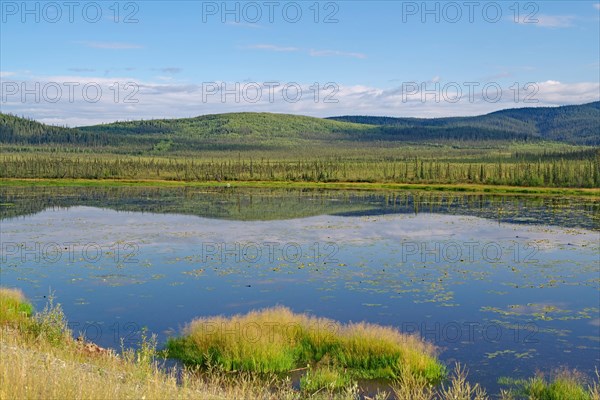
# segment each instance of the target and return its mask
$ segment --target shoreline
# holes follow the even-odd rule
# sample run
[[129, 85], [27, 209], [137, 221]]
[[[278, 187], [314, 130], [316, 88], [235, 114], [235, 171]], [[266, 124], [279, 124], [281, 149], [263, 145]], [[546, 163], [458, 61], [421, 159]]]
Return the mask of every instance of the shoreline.
[[7, 186], [30, 186], [53, 187], [67, 186], [72, 187], [173, 187], [242, 188], [305, 189], [344, 190], [389, 191], [399, 190], [406, 191], [448, 192], [476, 194], [529, 195], [562, 196], [582, 196], [596, 198], [600, 198], [600, 189], [592, 188], [537, 187], [473, 184], [436, 184], [356, 182], [305, 182], [283, 181], [227, 181], [223, 182], [211, 181], [200, 182], [194, 181], [189, 181], [142, 179], [85, 179], [45, 178], [0, 178], [0, 187]]

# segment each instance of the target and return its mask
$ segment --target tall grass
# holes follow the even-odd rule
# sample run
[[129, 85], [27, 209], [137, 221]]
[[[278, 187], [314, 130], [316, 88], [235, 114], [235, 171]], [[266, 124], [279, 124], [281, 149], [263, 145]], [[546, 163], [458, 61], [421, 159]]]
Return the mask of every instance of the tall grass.
[[[39, 314], [33, 314], [31, 306], [19, 290], [0, 288], [0, 399], [217, 399], [281, 399], [298, 400], [304, 397], [293, 388], [289, 380], [276, 377], [258, 377], [251, 374], [238, 374], [234, 376], [213, 369], [201, 375], [192, 370], [168, 371], [155, 361], [156, 343], [151, 336], [143, 335], [137, 350], [125, 349], [118, 357], [114, 352], [90, 353], [85, 351], [85, 346], [68, 335], [62, 335], [60, 343], [49, 332], [62, 332], [64, 320], [60, 304], [50, 303]], [[315, 399], [353, 399], [357, 396], [335, 395], [328, 389]]]
[[423, 378], [404, 373], [393, 388], [395, 396], [399, 399], [422, 400], [436, 400], [440, 399], [465, 400], [487, 400], [488, 396], [483, 388], [478, 384], [471, 384], [467, 379], [468, 374], [466, 368], [457, 363], [448, 383], [444, 383], [438, 387], [434, 387]]
[[439, 382], [445, 375], [445, 367], [435, 358], [433, 346], [412, 335], [405, 335], [392, 328], [363, 323], [339, 324], [332, 320], [294, 313], [285, 307], [276, 307], [229, 318], [222, 317], [200, 318], [187, 325], [184, 337], [170, 339], [167, 345], [169, 355], [192, 365], [205, 366], [214, 364], [226, 371], [251, 371], [261, 373], [286, 373], [291, 370], [309, 365], [316, 365], [341, 371], [355, 378], [378, 379], [396, 379], [402, 371], [421, 376], [429, 382]]
[[596, 380], [589, 383], [585, 376], [577, 371], [561, 369], [554, 372], [552, 379], [548, 379], [543, 374], [539, 374], [529, 379], [521, 379], [517, 380], [508, 378], [502, 378], [498, 381], [504, 385], [509, 386], [509, 390], [503, 390], [502, 394], [503, 398], [507, 400], [525, 398], [536, 400], [600, 400], [600, 376], [598, 371], [596, 371]]
[[[320, 365], [312, 366], [301, 379], [300, 390], [295, 390], [289, 377], [281, 377], [275, 374], [259, 374], [248, 372], [229, 373], [211, 364], [204, 370], [188, 369], [169, 370], [157, 363], [155, 338], [145, 332], [137, 350], [124, 349], [119, 356], [112, 352], [90, 353], [69, 335], [63, 335], [59, 343], [53, 336], [34, 332], [59, 332], [63, 329], [64, 317], [59, 304], [51, 303], [38, 314], [32, 313], [32, 308], [19, 290], [0, 288], [0, 399], [186, 399], [221, 400], [225, 399], [304, 400], [357, 400], [362, 397], [360, 388], [346, 372], [331, 366], [325, 355]], [[468, 382], [465, 368], [457, 366], [449, 381], [437, 386], [433, 385], [424, 374], [415, 374], [410, 364], [404, 363], [393, 385], [393, 396], [383, 390], [372, 399], [425, 400], [481, 400], [489, 398], [479, 386]], [[500, 394], [503, 400], [519, 399], [542, 400], [600, 400], [599, 380], [588, 385], [580, 374], [564, 371], [551, 380], [537, 376], [529, 380], [511, 380], [514, 387]], [[297, 323], [288, 309], [277, 309], [277, 315]], [[376, 333], [384, 333], [385, 338], [398, 338], [383, 328]], [[322, 335], [313, 331], [315, 337], [322, 337], [326, 341], [329, 336], [327, 328]], [[329, 320], [317, 319], [303, 316], [311, 322], [330, 322]], [[271, 317], [266, 313], [254, 313], [255, 317]], [[366, 325], [361, 329], [349, 331], [357, 333], [370, 328]], [[378, 354], [376, 345], [372, 354]], [[33, 332], [31, 326], [38, 326]]]
[[21, 291], [16, 289], [0, 288], [0, 325], [10, 325], [18, 328], [30, 324], [31, 320], [30, 318], [33, 311], [32, 305], [26, 301]]

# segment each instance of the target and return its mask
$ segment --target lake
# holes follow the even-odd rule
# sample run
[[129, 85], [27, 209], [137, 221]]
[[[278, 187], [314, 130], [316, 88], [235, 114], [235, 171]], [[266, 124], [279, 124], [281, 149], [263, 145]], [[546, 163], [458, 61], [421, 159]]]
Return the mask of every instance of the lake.
[[391, 326], [420, 335], [438, 346], [440, 359], [451, 367], [456, 360], [468, 366], [471, 380], [479, 382], [495, 394], [499, 376], [529, 377], [537, 370], [549, 372], [559, 367], [576, 368], [591, 376], [600, 363], [600, 244], [600, 206], [592, 199], [520, 196], [490, 196], [461, 194], [216, 188], [70, 187], [0, 187], [2, 286], [20, 288], [40, 311], [51, 292], [63, 307], [72, 330], [105, 347], [134, 346], [143, 326], [158, 335], [160, 344], [170, 335], [179, 334], [186, 323], [199, 316], [229, 315], [277, 305], [341, 321], [365, 321]]

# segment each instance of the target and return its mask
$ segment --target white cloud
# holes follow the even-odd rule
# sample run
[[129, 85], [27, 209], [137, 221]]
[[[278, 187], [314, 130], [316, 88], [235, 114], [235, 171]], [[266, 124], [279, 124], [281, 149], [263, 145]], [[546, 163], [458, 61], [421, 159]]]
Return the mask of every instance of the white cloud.
[[552, 80], [550, 80], [543, 82], [538, 82], [539, 93], [535, 96], [540, 99], [540, 102], [546, 105], [577, 104], [599, 100], [600, 86], [598, 82], [564, 83]]
[[567, 28], [572, 26], [576, 18], [574, 16], [564, 15], [539, 15], [535, 17], [538, 21], [532, 24], [538, 27], [553, 28]]
[[530, 17], [522, 16], [517, 20], [512, 16], [506, 18], [506, 21], [510, 21], [525, 26], [530, 26], [544, 28], [566, 28], [573, 27], [576, 21], [581, 18], [571, 15], [558, 15], [536, 14]]
[[119, 42], [105, 42], [85, 41], [77, 42], [87, 47], [101, 49], [116, 49], [120, 50], [125, 49], [140, 49], [144, 47], [138, 44]]
[[15, 76], [16, 74], [15, 72], [5, 71], [0, 71], [0, 78], [10, 77], [11, 76]]
[[314, 57], [331, 56], [351, 57], [356, 58], [363, 59], [367, 57], [365, 54], [361, 53], [351, 52], [347, 52], [335, 50], [317, 50], [311, 49], [309, 52], [310, 55]]
[[597, 3], [593, 4], [593, 7], [599, 10], [600, 10], [600, 3]]
[[[514, 96], [514, 88], [504, 87], [497, 103], [485, 98], [482, 93], [484, 82], [474, 90], [474, 96], [470, 99], [468, 88], [463, 86], [459, 101], [452, 101], [457, 93], [454, 89], [444, 92], [444, 88], [450, 81], [424, 82], [426, 90], [430, 91], [438, 85], [440, 89], [438, 100], [430, 94], [424, 97], [398, 82], [391, 87], [377, 87], [362, 85], [339, 85], [336, 92], [334, 87], [324, 88], [322, 81], [317, 103], [315, 99], [314, 82], [300, 83], [302, 94], [296, 102], [289, 101], [295, 97], [295, 89], [284, 90], [286, 81], [271, 89], [264, 85], [258, 98], [254, 83], [240, 82], [237, 99], [230, 91], [236, 87], [234, 82], [225, 82], [228, 95], [222, 95], [218, 89], [222, 82], [218, 82], [212, 87], [196, 84], [165, 81], [156, 78], [152, 81], [142, 81], [126, 76], [110, 77], [56, 76], [31, 77], [25, 86], [30, 90], [38, 81], [42, 87], [49, 82], [58, 83], [62, 90], [62, 97], [56, 102], [49, 101], [55, 97], [55, 85], [49, 88], [47, 97], [36, 103], [33, 95], [29, 95], [23, 100], [19, 93], [9, 96], [2, 103], [4, 112], [28, 116], [43, 122], [71, 126], [88, 125], [119, 120], [128, 120], [190, 117], [207, 114], [248, 111], [300, 114], [321, 117], [337, 115], [380, 115], [414, 117], [433, 117], [478, 115], [509, 108], [579, 104], [600, 100], [600, 82], [565, 83], [555, 80], [537, 82], [535, 89], [522, 90], [517, 102]], [[74, 102], [69, 102], [69, 87], [59, 83], [72, 83]], [[525, 103], [524, 100], [529, 93], [536, 102]], [[102, 95], [95, 102], [98, 86]], [[115, 90], [114, 82], [119, 82], [119, 92]], [[84, 93], [85, 84], [89, 86], [88, 93]]]
[[178, 67], [167, 67], [163, 68], [154, 68], [154, 70], [169, 74], [176, 74], [182, 72], [183, 69]]

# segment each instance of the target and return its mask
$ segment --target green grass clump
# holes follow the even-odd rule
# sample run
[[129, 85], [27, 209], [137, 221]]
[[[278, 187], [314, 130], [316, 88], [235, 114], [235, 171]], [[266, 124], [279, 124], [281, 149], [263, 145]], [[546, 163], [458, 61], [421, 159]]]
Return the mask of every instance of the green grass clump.
[[600, 387], [596, 381], [591, 384], [587, 384], [587, 379], [577, 371], [565, 370], [560, 370], [555, 375], [553, 379], [548, 380], [542, 375], [538, 375], [529, 379], [522, 379], [516, 380], [508, 378], [501, 378], [499, 381], [502, 385], [509, 386], [509, 390], [503, 392], [503, 399], [524, 398], [534, 400], [600, 400]]
[[[489, 397], [479, 385], [468, 381], [466, 369], [458, 365], [447, 381], [438, 386], [428, 380], [425, 373], [415, 374], [419, 363], [415, 360], [430, 360], [429, 366], [437, 364], [432, 355], [417, 357], [432, 349], [418, 338], [404, 336], [392, 329], [363, 324], [339, 325], [330, 320], [295, 314], [284, 308], [269, 309], [231, 318], [214, 318], [193, 322], [187, 329], [205, 327], [206, 343], [215, 344], [218, 337], [229, 353], [237, 349], [242, 354], [251, 354], [252, 346], [235, 345], [237, 330], [258, 349], [272, 355], [276, 354], [276, 347], [289, 343], [285, 349], [297, 357], [321, 355], [319, 361], [310, 365], [307, 372], [300, 380], [300, 390], [296, 390], [289, 376], [242, 371], [232, 374], [212, 364], [207, 369], [187, 368], [169, 370], [159, 364], [156, 351], [156, 337], [143, 330], [137, 350], [125, 349], [118, 355], [112, 351], [94, 352], [85, 351], [85, 344], [77, 341], [63, 331], [65, 319], [59, 305], [51, 299], [44, 310], [36, 314], [19, 290], [0, 288], [0, 382], [10, 383], [0, 385], [0, 399], [163, 399], [167, 398], [221, 400], [226, 399], [337, 400], [356, 400], [362, 393], [350, 368], [346, 370], [336, 358], [343, 354], [349, 359], [361, 352], [369, 352], [367, 365], [375, 360], [378, 353], [389, 350], [392, 342], [399, 337], [407, 340], [395, 344], [402, 348], [403, 362], [391, 387], [397, 400], [488, 400], [495, 397]], [[510, 391], [502, 391], [501, 400], [600, 400], [600, 378], [590, 384], [578, 372], [562, 371], [550, 382], [539, 376], [528, 380], [502, 380], [513, 386]], [[197, 356], [198, 350], [189, 336], [172, 341], [176, 346], [187, 343], [190, 356]], [[391, 394], [383, 390], [372, 399], [389, 399]], [[269, 336], [256, 336], [260, 327], [269, 327]], [[243, 330], [241, 322], [254, 322]], [[267, 346], [270, 340], [275, 340], [277, 345]], [[273, 317], [282, 318], [272, 325]], [[47, 332], [59, 332], [55, 336]], [[255, 356], [254, 363], [261, 361]]]
[[68, 327], [67, 321], [61, 306], [62, 305], [54, 303], [54, 295], [50, 294], [48, 297], [48, 301], [43, 310], [35, 314], [33, 319], [33, 323], [30, 325], [29, 332], [38, 338], [42, 337], [50, 343], [57, 345], [62, 345], [66, 341], [72, 337], [72, 333]]
[[[239, 375], [234, 378], [223, 373], [214, 372], [200, 377], [193, 371], [166, 371], [154, 360], [156, 339], [143, 331], [138, 350], [124, 349], [118, 357], [114, 352], [91, 353], [85, 350], [84, 343], [76, 341], [62, 330], [65, 320], [59, 304], [50, 301], [43, 311], [35, 314], [20, 290], [0, 288], [0, 399], [172, 399], [202, 399], [213, 400], [251, 398], [261, 399], [274, 398], [286, 400], [301, 400], [300, 394], [291, 387], [288, 382], [271, 380], [268, 385], [249, 374]], [[323, 393], [318, 399], [330, 399], [329, 393]], [[346, 400], [352, 397], [334, 397]]]
[[321, 383], [327, 379], [335, 384], [339, 381], [336, 374], [343, 370], [345, 376], [360, 379], [395, 379], [405, 372], [424, 377], [428, 382], [438, 382], [445, 377], [445, 367], [435, 358], [433, 346], [412, 335], [405, 335], [393, 328], [364, 323], [339, 324], [332, 320], [294, 313], [285, 307], [276, 307], [229, 318], [217, 317], [197, 319], [187, 326], [183, 337], [170, 339], [166, 345], [170, 357], [177, 358], [188, 364], [204, 367], [217, 366], [226, 371], [249, 371], [261, 373], [286, 373], [293, 369], [310, 365], [325, 368], [325, 372], [312, 373], [312, 382]]
[[22, 292], [17, 289], [0, 288], [0, 326], [4, 326], [18, 330], [27, 335], [38, 340], [43, 339], [55, 345], [60, 345], [64, 344], [66, 339], [71, 337], [71, 333], [61, 306], [54, 303], [54, 297], [51, 293], [48, 297], [48, 302], [43, 310], [34, 314], [33, 307], [25, 298]]
[[24, 296], [20, 290], [16, 289], [0, 288], [0, 326], [9, 325], [15, 327], [31, 324], [30, 318], [33, 312], [33, 308], [31, 304], [26, 301]]

